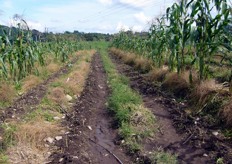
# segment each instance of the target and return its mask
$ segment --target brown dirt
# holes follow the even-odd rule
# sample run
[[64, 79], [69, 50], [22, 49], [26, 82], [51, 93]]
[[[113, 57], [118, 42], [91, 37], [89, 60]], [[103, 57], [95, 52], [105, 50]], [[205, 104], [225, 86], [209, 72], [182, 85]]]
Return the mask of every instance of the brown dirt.
[[68, 127], [69, 131], [64, 135], [62, 140], [56, 142], [56, 146], [58, 147], [58, 151], [51, 156], [51, 163], [73, 163], [77, 164], [90, 163], [94, 163], [109, 164], [120, 163], [119, 160], [124, 163], [130, 163], [130, 158], [124, 154], [123, 150], [116, 144], [115, 140], [117, 137], [117, 131], [111, 127], [112, 123], [112, 118], [109, 114], [106, 106], [107, 98], [109, 92], [106, 81], [106, 77], [99, 54], [95, 54], [93, 58], [91, 65], [91, 71], [89, 75], [84, 89], [78, 101], [73, 107], [73, 111], [71, 114], [67, 114], [64, 124]]
[[14, 102], [12, 106], [8, 107], [5, 109], [0, 109], [1, 113], [0, 114], [0, 123], [2, 123], [7, 119], [16, 119], [14, 118], [20, 119], [20, 116], [24, 114], [26, 112], [35, 109], [36, 105], [38, 105], [46, 93], [47, 91], [48, 84], [49, 84], [54, 81], [54, 79], [68, 72], [69, 70], [69, 65], [70, 63], [72, 64], [76, 63], [79, 58], [79, 56], [75, 58], [68, 64], [63, 67], [57, 72], [53, 74], [46, 80], [40, 84], [33, 88], [23, 95], [16, 100]]
[[[145, 156], [151, 151], [155, 151], [161, 148], [165, 151], [170, 152], [177, 155], [179, 163], [215, 163], [217, 159], [224, 158], [224, 163], [231, 163], [232, 159], [232, 150], [231, 146], [232, 142], [231, 139], [225, 138], [220, 134], [221, 133], [219, 129], [211, 127], [202, 121], [201, 117], [191, 117], [187, 115], [183, 110], [189, 107], [186, 102], [182, 102], [178, 103], [172, 95], [165, 93], [161, 90], [159, 85], [147, 81], [146, 75], [141, 74], [130, 66], [123, 64], [121, 60], [115, 56], [111, 55], [112, 60], [116, 65], [119, 72], [129, 77], [131, 87], [136, 90], [142, 95], [145, 107], [146, 107], [152, 111], [156, 117], [158, 121], [157, 122], [159, 127], [156, 136], [150, 140], [144, 141], [145, 153], [144, 151]], [[217, 136], [213, 135], [212, 132], [220, 132]], [[149, 163], [149, 160], [146, 162]]]

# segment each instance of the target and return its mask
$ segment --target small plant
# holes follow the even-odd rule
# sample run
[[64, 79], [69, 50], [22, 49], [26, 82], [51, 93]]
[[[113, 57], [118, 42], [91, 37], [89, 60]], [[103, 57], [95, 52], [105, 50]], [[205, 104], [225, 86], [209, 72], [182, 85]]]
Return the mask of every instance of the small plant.
[[2, 124], [2, 127], [4, 131], [3, 136], [3, 145], [1, 149], [2, 150], [3, 150], [7, 147], [13, 145], [15, 142], [15, 134], [17, 130], [17, 126], [13, 124], [5, 123], [6, 124]]
[[22, 89], [22, 85], [21, 82], [17, 81], [15, 83], [15, 89], [17, 90], [21, 90]]
[[216, 164], [224, 164], [224, 162], [223, 158], [218, 158], [216, 162]]
[[0, 163], [5, 164], [9, 163], [8, 160], [8, 158], [5, 154], [1, 153], [0, 154]]
[[38, 117], [43, 118], [43, 120], [50, 122], [54, 121], [54, 117], [52, 113], [48, 110], [47, 110], [38, 109], [34, 111], [25, 116], [25, 120], [28, 121], [34, 120], [34, 119]]
[[156, 151], [158, 152], [153, 152], [150, 156], [150, 157], [152, 161], [152, 163], [163, 164], [177, 164], [178, 162], [177, 163], [177, 159], [176, 155], [173, 155], [169, 153], [162, 151]]

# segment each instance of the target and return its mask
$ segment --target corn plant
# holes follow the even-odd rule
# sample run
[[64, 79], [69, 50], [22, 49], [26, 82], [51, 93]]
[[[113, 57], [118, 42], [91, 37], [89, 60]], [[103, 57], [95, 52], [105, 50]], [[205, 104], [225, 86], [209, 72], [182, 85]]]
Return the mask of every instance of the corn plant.
[[189, 7], [193, 1], [193, 0], [189, 2], [187, 0], [183, 0], [179, 3], [174, 3], [171, 8], [167, 8], [166, 15], [167, 13], [167, 19], [170, 23], [169, 27], [168, 28], [168, 35], [170, 39], [169, 42], [170, 49], [172, 53], [171, 52], [170, 60], [169, 60], [171, 67], [171, 71], [173, 68], [173, 59], [176, 58], [177, 67], [177, 71], [178, 73], [184, 68], [185, 64], [185, 55], [184, 51], [186, 48], [187, 43], [189, 38], [190, 38], [192, 23], [193, 25], [193, 20], [190, 16], [188, 12]]
[[163, 17], [159, 19], [157, 19], [157, 23], [159, 24], [153, 24], [150, 29], [150, 35], [149, 40], [151, 48], [151, 52], [150, 54], [152, 59], [156, 64], [157, 62], [158, 67], [161, 67], [161, 64], [163, 57], [162, 53], [166, 51], [166, 49], [165, 47], [167, 46], [166, 27], [164, 24], [164, 19]]
[[46, 55], [54, 55], [54, 58], [63, 62], [68, 61], [69, 55], [89, 45], [85, 45], [78, 42], [76, 37], [69, 38], [62, 34], [48, 35], [45, 36], [50, 38], [42, 38], [44, 39], [39, 41], [37, 37], [35, 42], [32, 37], [32, 33], [29, 28], [26, 21], [20, 16], [16, 14], [14, 17], [15, 22], [17, 23], [16, 28], [14, 27], [7, 29], [1, 28], [3, 29], [1, 33], [0, 40], [0, 78], [5, 78], [6, 80], [11, 79], [17, 82], [35, 71], [36, 74], [40, 74], [34, 64], [45, 65], [45, 61]]
[[[196, 24], [196, 28], [195, 35], [193, 35], [192, 40], [194, 46], [195, 46], [196, 50], [196, 54], [199, 64], [199, 73], [200, 79], [202, 79], [207, 76], [208, 68], [209, 67], [205, 65], [205, 60], [211, 60], [212, 56], [213, 53], [219, 48], [223, 45], [221, 41], [220, 36], [223, 35], [224, 31], [224, 27], [228, 25], [229, 21], [228, 17], [229, 15], [229, 9], [227, 5], [227, 1], [225, 0], [205, 1], [197, 0], [192, 6], [192, 11], [191, 15], [194, 19], [194, 23]], [[214, 8], [215, 10], [216, 8], [217, 14], [214, 18], [212, 15], [212, 12]]]
[[186, 60], [188, 57], [188, 65], [191, 58], [190, 67], [191, 65], [190, 76], [192, 67], [199, 70], [199, 79], [204, 79], [208, 77], [209, 67], [208, 63], [213, 59], [215, 54], [219, 53], [223, 54], [222, 61], [231, 58], [227, 54], [231, 53], [232, 47], [231, 37], [232, 21], [231, 15], [232, 11], [231, 7], [228, 4], [227, 0], [180, 0], [179, 3], [175, 3], [166, 10], [166, 19], [163, 17], [157, 19], [156, 23], [152, 24], [149, 33], [149, 39], [141, 39], [136, 36], [129, 35], [125, 32], [121, 32], [114, 38], [113, 44], [118, 48], [135, 52], [142, 55], [149, 54], [147, 57], [151, 58], [158, 67], [160, 67], [164, 58], [168, 60], [169, 68], [172, 72], [176, 69], [178, 73], [184, 70], [187, 64]]

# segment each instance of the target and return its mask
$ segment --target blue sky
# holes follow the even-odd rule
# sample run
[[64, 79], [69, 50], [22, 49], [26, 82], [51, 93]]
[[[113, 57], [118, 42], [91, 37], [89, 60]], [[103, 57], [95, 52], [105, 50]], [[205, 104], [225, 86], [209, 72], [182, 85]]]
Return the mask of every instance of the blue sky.
[[36, 29], [42, 32], [45, 30], [45, 26], [49, 31], [56, 32], [61, 32], [68, 31], [72, 32], [76, 30], [83, 32], [94, 32], [111, 33], [115, 33], [122, 29], [126, 30], [131, 29], [134, 31], [141, 31], [149, 29], [149, 25], [155, 17], [165, 13], [165, 8], [173, 4], [174, 0], [0, 0], [0, 24], [11, 26], [15, 24], [12, 18], [14, 14], [22, 15], [29, 25], [30, 28]]

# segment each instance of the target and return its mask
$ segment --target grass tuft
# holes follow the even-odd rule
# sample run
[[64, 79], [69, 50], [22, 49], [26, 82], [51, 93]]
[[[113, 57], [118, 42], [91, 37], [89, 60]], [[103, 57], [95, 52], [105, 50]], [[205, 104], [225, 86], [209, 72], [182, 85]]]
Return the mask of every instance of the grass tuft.
[[143, 73], [146, 73], [150, 71], [151, 69], [152, 71], [152, 62], [149, 60], [143, 57], [138, 57], [136, 58], [135, 59], [135, 68]]
[[162, 88], [166, 90], [168, 90], [173, 93], [174, 93], [175, 96], [184, 98], [185, 97], [189, 94], [190, 86], [182, 77], [181, 79], [181, 76], [176, 73], [172, 72], [174, 73], [169, 73], [167, 74], [165, 79], [163, 83], [162, 84]]
[[20, 123], [17, 123], [17, 125], [12, 124], [11, 122], [12, 125], [17, 126], [17, 130], [13, 132], [13, 136], [15, 140], [15, 142], [14, 146], [8, 148], [7, 153], [9, 160], [10, 163], [13, 163], [14, 161], [18, 161], [18, 163], [45, 163], [46, 160], [48, 156], [47, 152], [49, 151], [49, 148], [45, 146], [45, 142], [44, 139], [48, 137], [54, 137], [59, 134], [62, 128], [59, 127], [59, 125], [49, 122], [43, 119], [39, 116], [33, 119], [33, 120]]
[[126, 54], [122, 56], [122, 61], [123, 59], [124, 63], [132, 66], [135, 65], [135, 60], [137, 56], [134, 54], [126, 53]]
[[203, 107], [209, 103], [217, 94], [217, 90], [221, 90], [222, 88], [222, 86], [215, 84], [217, 83], [213, 80], [207, 80], [200, 83], [201, 84], [196, 85], [190, 96], [191, 98], [191, 104], [195, 104], [195, 106], [202, 107]]
[[30, 75], [28, 76], [24, 79], [23, 80], [22, 91], [25, 92], [34, 87], [43, 81], [42, 80], [40, 77], [34, 75]]
[[168, 69], [164, 68], [155, 68], [151, 70], [148, 74], [148, 80], [150, 81], [154, 81], [163, 82], [167, 73], [168, 73]]
[[178, 162], [177, 163], [177, 159], [176, 155], [173, 155], [169, 153], [162, 151], [155, 151], [157, 152], [153, 152], [150, 156], [151, 161], [152, 159], [152, 163], [163, 164], [177, 164]]

